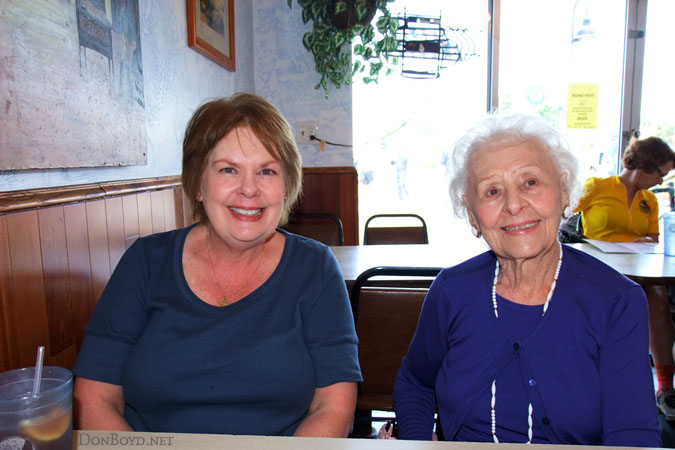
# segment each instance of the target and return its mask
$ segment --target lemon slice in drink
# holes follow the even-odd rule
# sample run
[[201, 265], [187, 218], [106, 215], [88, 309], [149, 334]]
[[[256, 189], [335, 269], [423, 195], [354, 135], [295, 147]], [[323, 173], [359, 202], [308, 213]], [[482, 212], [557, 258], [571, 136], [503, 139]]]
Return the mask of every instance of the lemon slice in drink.
[[47, 442], [55, 440], [59, 438], [69, 429], [71, 418], [70, 409], [65, 409], [60, 407], [56, 407], [47, 414], [34, 418], [22, 420], [19, 424], [23, 435], [35, 441], [42, 442]]

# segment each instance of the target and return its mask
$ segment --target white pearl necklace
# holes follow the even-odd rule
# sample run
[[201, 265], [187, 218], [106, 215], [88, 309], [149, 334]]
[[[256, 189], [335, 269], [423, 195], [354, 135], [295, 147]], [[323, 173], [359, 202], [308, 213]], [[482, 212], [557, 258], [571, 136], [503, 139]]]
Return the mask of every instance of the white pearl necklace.
[[[561, 267], [563, 254], [561, 245], [559, 243], [559, 257], [553, 280], [547, 295], [546, 300], [543, 306], [542, 316], [546, 313], [551, 299], [554, 292]], [[496, 434], [496, 380], [493, 380], [491, 388], [491, 432], [494, 443], [500, 443]], [[495, 317], [498, 318], [498, 311], [496, 295], [496, 288], [500, 267], [497, 259], [492, 289], [492, 301]], [[530, 444], [532, 440], [533, 428], [533, 419], [532, 421], [533, 408], [531, 403], [528, 404], [528, 439], [527, 444]]]

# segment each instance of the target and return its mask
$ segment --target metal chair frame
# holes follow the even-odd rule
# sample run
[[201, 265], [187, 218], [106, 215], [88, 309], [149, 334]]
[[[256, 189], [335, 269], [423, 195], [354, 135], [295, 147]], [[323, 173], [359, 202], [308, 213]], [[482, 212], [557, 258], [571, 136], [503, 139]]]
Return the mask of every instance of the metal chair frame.
[[[426, 222], [420, 215], [411, 213], [399, 213], [391, 214], [376, 214], [368, 218], [365, 224], [364, 237], [364, 245], [373, 245], [369, 240], [369, 230], [374, 227], [369, 227], [370, 222], [375, 219], [382, 218], [411, 218], [419, 220], [421, 224], [421, 227], [410, 226], [396, 227], [391, 228], [402, 230], [421, 228], [423, 233], [423, 242], [418, 243], [428, 244], [428, 231]], [[393, 245], [398, 242], [392, 242]]]

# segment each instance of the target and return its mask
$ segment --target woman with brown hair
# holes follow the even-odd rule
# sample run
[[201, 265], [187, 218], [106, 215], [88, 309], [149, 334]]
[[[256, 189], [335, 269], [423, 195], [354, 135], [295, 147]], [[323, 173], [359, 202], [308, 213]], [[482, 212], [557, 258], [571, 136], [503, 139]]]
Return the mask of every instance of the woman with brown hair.
[[276, 228], [284, 223], [301, 190], [301, 159], [288, 123], [273, 105], [254, 94], [239, 94], [206, 103], [196, 110], [186, 130], [183, 147], [183, 185], [186, 196], [194, 201], [195, 225], [138, 239], [127, 251], [116, 268], [88, 324], [85, 339], [73, 371], [77, 377], [74, 389], [77, 422], [82, 429], [345, 437], [349, 433], [356, 401], [356, 382], [361, 380], [357, 354], [357, 340], [344, 280], [334, 256], [325, 245]]

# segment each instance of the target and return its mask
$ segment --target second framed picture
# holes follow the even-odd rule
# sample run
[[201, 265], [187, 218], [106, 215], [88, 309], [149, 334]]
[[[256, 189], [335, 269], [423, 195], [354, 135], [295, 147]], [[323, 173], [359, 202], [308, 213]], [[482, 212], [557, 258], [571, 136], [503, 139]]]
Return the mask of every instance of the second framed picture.
[[227, 69], [235, 72], [235, 67], [234, 0], [187, 0], [187, 11], [188, 45]]

